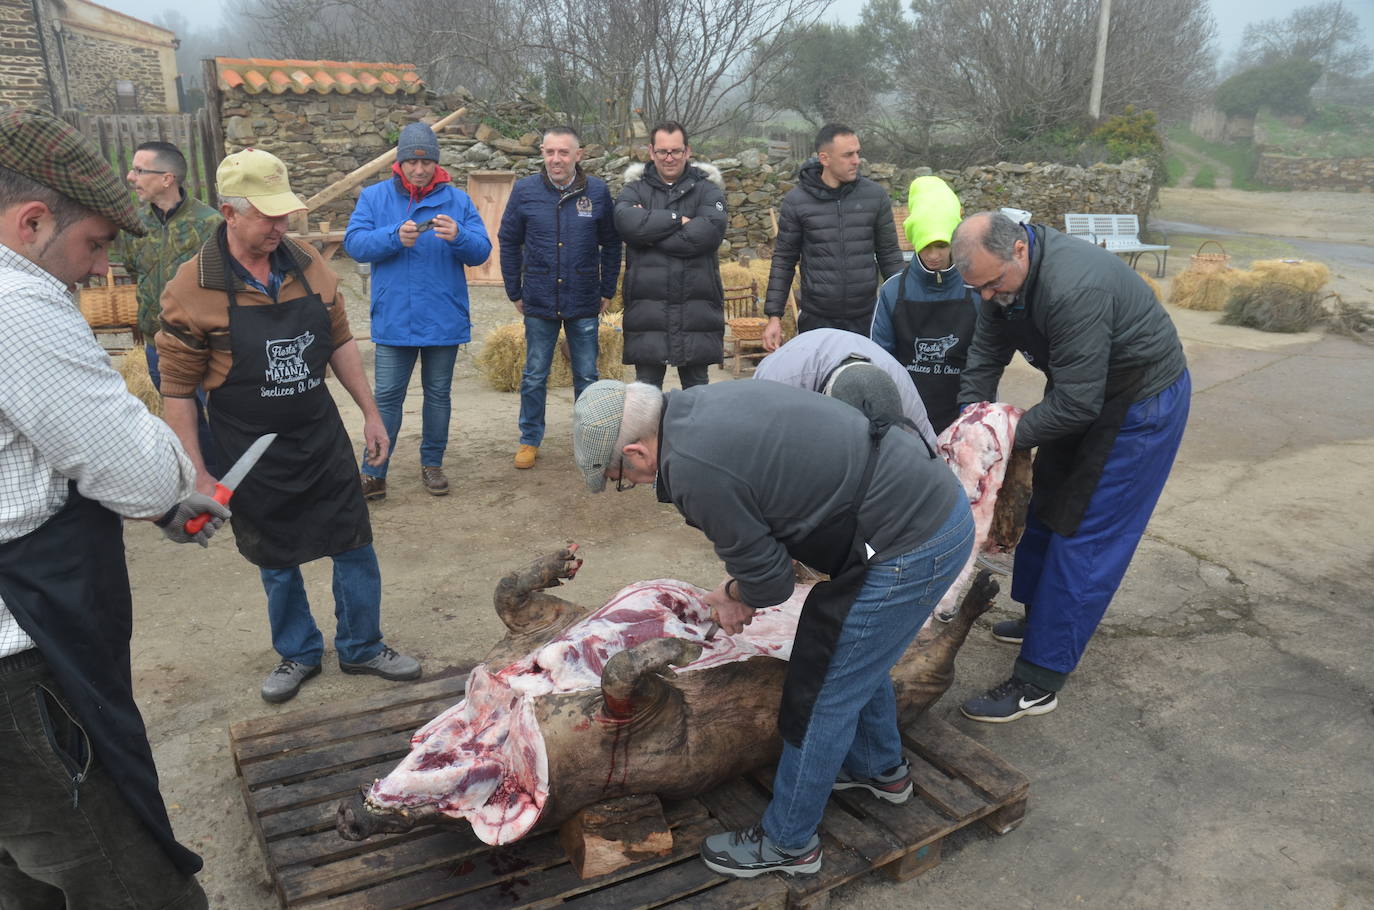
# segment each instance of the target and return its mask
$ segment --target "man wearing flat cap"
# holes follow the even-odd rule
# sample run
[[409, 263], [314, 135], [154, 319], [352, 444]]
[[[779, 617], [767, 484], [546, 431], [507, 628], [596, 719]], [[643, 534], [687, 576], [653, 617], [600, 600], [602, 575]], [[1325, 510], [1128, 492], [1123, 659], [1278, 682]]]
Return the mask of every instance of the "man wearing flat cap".
[[274, 704], [294, 697], [304, 681], [320, 673], [324, 640], [312, 617], [299, 565], [331, 556], [337, 625], [334, 641], [341, 671], [399, 680], [417, 679], [422, 671], [418, 661], [385, 645], [380, 626], [381, 577], [350, 440], [324, 378], [328, 366], [361, 409], [368, 462], [380, 464], [389, 450], [386, 433], [349, 327], [335, 274], [315, 249], [285, 237], [287, 216], [304, 208], [290, 188], [285, 164], [266, 151], [248, 149], [225, 157], [216, 174], [223, 226], [169, 282], [162, 298], [162, 328], [157, 336], [166, 416], [197, 468], [197, 489], [211, 493], [217, 481], [205, 468], [195, 426], [197, 387], [205, 386], [211, 431], [222, 464], [231, 465], [261, 436], [274, 432], [278, 436], [235, 491], [233, 527], [239, 552], [259, 569], [266, 593], [273, 644], [280, 660], [261, 686], [261, 697]]
[[[0, 907], [207, 907], [207, 899], [194, 877], [202, 860], [175, 841], [142, 719], [133, 698], [130, 661], [131, 597], [124, 557], [121, 517], [156, 521], [170, 540], [204, 544], [230, 512], [195, 489], [195, 469], [171, 430], [131, 395], [81, 316], [70, 290], [89, 276], [106, 274], [108, 248], [121, 229], [137, 235], [144, 231], [117, 176], [96, 150], [66, 124], [40, 113], [0, 109], [0, 468], [0, 803]], [[212, 520], [195, 536], [185, 533], [186, 520], [208, 510]]]
[[857, 788], [897, 804], [910, 798], [914, 788], [901, 749], [890, 672], [968, 558], [975, 533], [969, 506], [953, 473], [914, 432], [889, 432], [890, 424], [826, 396], [768, 381], [725, 383], [666, 393], [649, 384], [602, 380], [589, 386], [574, 404], [574, 457], [590, 489], [600, 493], [609, 477], [619, 489], [652, 482], [659, 502], [669, 502], [711, 541], [729, 576], [704, 599], [725, 633], [738, 634], [757, 609], [782, 603], [794, 593], [793, 558], [832, 576], [809, 592], [796, 630], [778, 721], [784, 742], [769, 807], [759, 825], [706, 838], [700, 851], [708, 867], [723, 874], [748, 877], [773, 869], [793, 874], [818, 872], [822, 853], [817, 828], [831, 790]]

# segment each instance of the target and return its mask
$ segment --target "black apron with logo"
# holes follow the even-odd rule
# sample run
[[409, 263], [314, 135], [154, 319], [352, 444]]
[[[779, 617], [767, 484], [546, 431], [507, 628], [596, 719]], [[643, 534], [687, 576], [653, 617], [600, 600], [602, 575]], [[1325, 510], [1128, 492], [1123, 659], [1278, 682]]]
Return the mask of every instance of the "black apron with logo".
[[15, 619], [34, 642], [85, 733], [87, 743], [72, 742], [64, 759], [73, 775], [73, 805], [78, 804], [86, 759], [78, 753], [87, 747], [104, 768], [136, 815], [144, 822], [178, 870], [190, 875], [201, 870], [201, 858], [176, 842], [160, 791], [145, 727], [133, 697], [130, 658], [132, 608], [120, 516], [79, 494], [71, 482], [66, 505], [41, 526], [23, 537], [0, 544], [0, 595]]
[[829, 664], [846, 618], [863, 585], [868, 570], [867, 535], [860, 525], [858, 512], [865, 499], [875, 469], [881, 443], [891, 424], [870, 417], [871, 447], [859, 485], [850, 504], [827, 517], [803, 540], [788, 547], [788, 552], [794, 559], [831, 576], [829, 580], [816, 584], [808, 594], [801, 613], [785, 678], [778, 722], [783, 740], [800, 749], [809, 724], [813, 706], [827, 673]]
[[935, 432], [940, 433], [956, 419], [959, 411], [957, 401], [961, 376], [973, 335], [977, 314], [968, 290], [963, 298], [944, 300], [912, 300], [905, 296], [906, 282], [920, 266], [914, 256], [899, 281], [899, 297], [892, 313], [892, 323], [898, 360], [908, 371], [918, 391]]
[[300, 269], [294, 271], [306, 295], [289, 301], [258, 306], [238, 306], [223, 231], [219, 239], [227, 271], [232, 365], [223, 385], [211, 391], [207, 402], [212, 434], [221, 452], [221, 463], [231, 465], [261, 435], [275, 431], [278, 437], [234, 493], [231, 522], [239, 551], [249, 561], [263, 568], [287, 568], [368, 545], [373, 538], [350, 439], [325, 382], [325, 370], [334, 351], [329, 313], [319, 295], [313, 292]]

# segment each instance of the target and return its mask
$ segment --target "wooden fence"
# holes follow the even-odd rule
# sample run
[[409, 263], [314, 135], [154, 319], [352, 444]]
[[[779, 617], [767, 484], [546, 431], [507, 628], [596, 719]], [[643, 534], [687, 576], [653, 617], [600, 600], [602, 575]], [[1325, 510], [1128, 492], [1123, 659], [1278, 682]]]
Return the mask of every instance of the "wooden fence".
[[187, 159], [188, 171], [184, 185], [188, 194], [214, 206], [214, 174], [223, 155], [214, 141], [208, 111], [203, 108], [195, 114], [101, 114], [97, 115], [69, 112], [63, 115], [69, 123], [95, 144], [122, 178], [130, 169], [134, 152], [141, 143], [151, 141], [169, 142], [181, 150]]

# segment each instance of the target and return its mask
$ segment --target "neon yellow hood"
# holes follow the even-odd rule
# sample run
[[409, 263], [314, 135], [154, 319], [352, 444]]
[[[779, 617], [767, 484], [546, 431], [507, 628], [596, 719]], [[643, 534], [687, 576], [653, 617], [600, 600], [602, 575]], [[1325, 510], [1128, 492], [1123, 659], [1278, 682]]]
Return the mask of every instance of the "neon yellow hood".
[[954, 191], [940, 178], [935, 176], [924, 176], [914, 179], [910, 186], [908, 202], [909, 214], [903, 223], [905, 233], [914, 250], [918, 252], [933, 242], [939, 241], [948, 243], [961, 218], [961, 203]]

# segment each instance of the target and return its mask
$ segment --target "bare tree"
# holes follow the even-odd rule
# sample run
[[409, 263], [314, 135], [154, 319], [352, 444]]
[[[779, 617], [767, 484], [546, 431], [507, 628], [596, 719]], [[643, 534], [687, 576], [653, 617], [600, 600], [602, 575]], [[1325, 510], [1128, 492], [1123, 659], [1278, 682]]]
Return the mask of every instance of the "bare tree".
[[1290, 60], [1313, 60], [1321, 64], [1326, 72], [1349, 80], [1361, 76], [1370, 67], [1371, 51], [1359, 38], [1361, 30], [1359, 17], [1340, 0], [1333, 0], [1298, 8], [1285, 19], [1270, 19], [1246, 25], [1237, 59], [1245, 61], [1251, 66], [1272, 64]]

